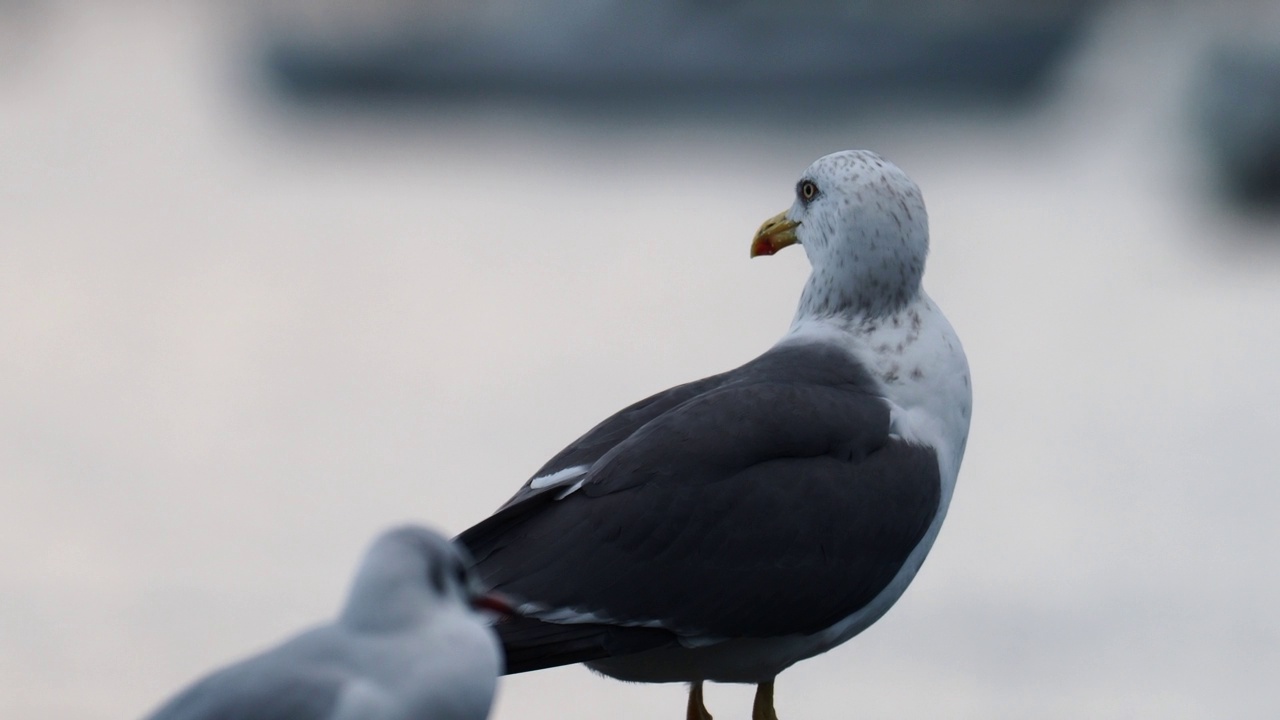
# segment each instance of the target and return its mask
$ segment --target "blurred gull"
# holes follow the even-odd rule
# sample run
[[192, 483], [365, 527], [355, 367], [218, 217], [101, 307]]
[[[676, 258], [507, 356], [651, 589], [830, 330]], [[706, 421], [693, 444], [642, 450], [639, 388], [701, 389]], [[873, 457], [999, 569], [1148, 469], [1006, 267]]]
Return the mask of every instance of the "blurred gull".
[[150, 720], [209, 720], [220, 718], [243, 720], [417, 720], [480, 720], [488, 715], [500, 666], [500, 647], [478, 608], [504, 612], [505, 606], [493, 597], [476, 592], [464, 552], [433, 531], [417, 526], [402, 526], [386, 532], [375, 541], [363, 559], [342, 612], [335, 622], [315, 627], [266, 652], [220, 670], [192, 685], [150, 715]]

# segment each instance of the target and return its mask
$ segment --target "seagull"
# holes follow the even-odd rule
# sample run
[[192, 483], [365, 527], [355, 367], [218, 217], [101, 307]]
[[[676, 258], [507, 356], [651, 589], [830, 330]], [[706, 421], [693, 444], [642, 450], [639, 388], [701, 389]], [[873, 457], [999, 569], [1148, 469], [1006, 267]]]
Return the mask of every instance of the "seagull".
[[502, 507], [457, 538], [474, 553], [479, 581], [510, 599], [516, 614], [495, 625], [504, 647], [507, 675], [582, 661], [597, 672], [629, 682], [689, 682], [688, 719], [710, 720], [702, 698], [704, 681], [756, 684], [753, 720], [776, 720], [773, 683], [780, 671], [847, 641], [879, 619], [902, 596], [934, 542], [949, 505], [967, 440], [972, 402], [968, 364], [956, 333], [921, 285], [928, 245], [927, 216], [919, 188], [899, 168], [871, 151], [843, 151], [817, 159], [799, 178], [791, 208], [766, 221], [753, 238], [750, 256], [767, 256], [798, 243], [812, 266], [791, 327], [772, 348], [737, 369], [662, 391], [607, 418], [551, 459]]
[[334, 622], [313, 628], [263, 653], [217, 671], [187, 688], [148, 716], [152, 720], [478, 720], [488, 716], [501, 663], [500, 646], [480, 608], [501, 613], [508, 609], [498, 598], [478, 592], [465, 552], [437, 533], [421, 526], [408, 525], [389, 530], [375, 540], [363, 560], [340, 615]]

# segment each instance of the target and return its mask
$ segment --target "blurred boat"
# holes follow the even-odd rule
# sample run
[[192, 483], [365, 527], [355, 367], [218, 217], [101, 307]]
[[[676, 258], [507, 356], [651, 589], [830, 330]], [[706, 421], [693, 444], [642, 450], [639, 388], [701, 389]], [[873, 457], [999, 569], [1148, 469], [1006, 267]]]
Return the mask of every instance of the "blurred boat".
[[1273, 36], [1269, 43], [1233, 44], [1218, 43], [1209, 50], [1204, 59], [1193, 96], [1204, 146], [1228, 195], [1247, 204], [1280, 204], [1280, 36]]
[[271, 4], [261, 23], [265, 68], [280, 91], [299, 96], [362, 94], [446, 96], [501, 94], [608, 102], [621, 99], [696, 99], [819, 96], [861, 101], [891, 94], [1019, 99], [1040, 90], [1057, 61], [1081, 33], [1099, 3], [1094, 0], [1046, 0], [1035, 3], [994, 0], [957, 3], [938, 0], [851, 2], [824, 0], [653, 0], [645, 3], [610, 0], [557, 0], [454, 2], [447, 0], [384, 0], [380, 2], [285, 0]]

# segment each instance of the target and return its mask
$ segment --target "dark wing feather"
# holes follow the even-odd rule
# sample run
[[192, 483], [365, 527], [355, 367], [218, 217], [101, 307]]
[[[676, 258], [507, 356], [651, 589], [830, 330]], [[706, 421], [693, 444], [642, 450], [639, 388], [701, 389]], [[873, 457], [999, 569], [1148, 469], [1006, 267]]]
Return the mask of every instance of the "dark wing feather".
[[525, 617], [513, 616], [499, 622], [495, 627], [505, 650], [505, 668], [503, 674], [511, 674], [595, 660], [652, 649], [676, 643], [676, 637], [668, 631], [656, 628], [625, 627], [601, 624], [556, 624]]
[[594, 615], [606, 624], [655, 623], [678, 634], [735, 637], [763, 637], [818, 632], [866, 605], [896, 574], [937, 513], [940, 496], [939, 472], [933, 451], [890, 437], [888, 409], [862, 370], [842, 353], [818, 345], [775, 349], [635, 427], [597, 459], [581, 490], [561, 499], [550, 493], [535, 494], [510, 504], [459, 537], [477, 557], [477, 571], [484, 582], [519, 599]]
[[530, 484], [533, 479], [549, 475], [567, 468], [592, 465], [611, 449], [629, 437], [641, 427], [675, 407], [722, 384], [730, 374], [725, 373], [667, 389], [625, 408], [594, 427], [553, 457], [539, 469], [503, 507], [508, 507], [542, 491], [531, 489]]

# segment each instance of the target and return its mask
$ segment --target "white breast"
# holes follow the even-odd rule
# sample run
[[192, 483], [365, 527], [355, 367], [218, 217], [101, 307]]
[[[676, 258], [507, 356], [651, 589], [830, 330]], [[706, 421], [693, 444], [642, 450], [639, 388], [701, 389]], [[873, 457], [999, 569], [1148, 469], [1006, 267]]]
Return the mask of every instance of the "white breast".
[[972, 394], [969, 367], [959, 339], [947, 319], [923, 291], [916, 300], [902, 311], [873, 325], [864, 324], [850, 332], [849, 349], [860, 362], [870, 369], [891, 409], [892, 432], [905, 440], [934, 448], [937, 454], [943, 486], [943, 512], [950, 499], [966, 445], [972, 408]]

